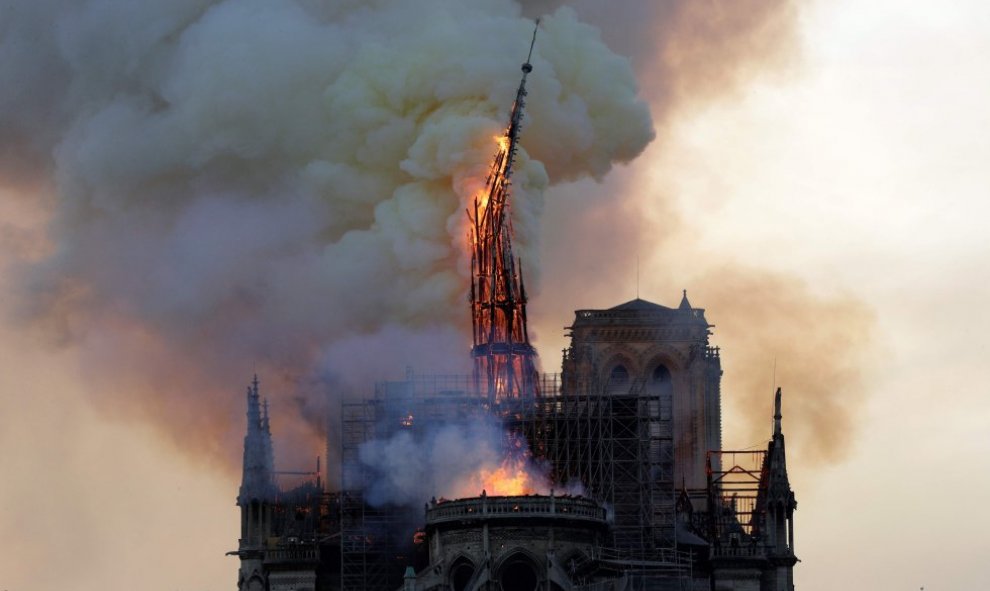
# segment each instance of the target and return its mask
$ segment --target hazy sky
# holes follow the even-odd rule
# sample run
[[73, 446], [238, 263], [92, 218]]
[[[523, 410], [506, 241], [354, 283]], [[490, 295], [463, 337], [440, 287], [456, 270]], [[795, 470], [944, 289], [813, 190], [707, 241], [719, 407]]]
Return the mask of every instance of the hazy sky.
[[[802, 589], [973, 589], [990, 587], [987, 499], [990, 495], [990, 402], [986, 359], [990, 318], [984, 307], [990, 295], [990, 244], [986, 224], [990, 191], [990, 71], [984, 58], [990, 51], [990, 8], [983, 2], [850, 2], [821, 2], [801, 17], [805, 63], [791, 78], [756, 81], [744, 93], [678, 124], [676, 144], [650, 164], [652, 175], [676, 178], [683, 215], [695, 220], [700, 248], [796, 272], [819, 289], [852, 291], [876, 311], [877, 339], [858, 438], [848, 461], [819, 469], [802, 466], [800, 450], [789, 449], [798, 500], [796, 585]], [[785, 418], [786, 429], [793, 433], [802, 427]]]
[[[697, 261], [741, 261], [804, 282], [811, 293], [855, 297], [870, 309], [875, 327], [870, 345], [859, 357], [865, 371], [847, 453], [837, 461], [804, 461], [822, 455], [798, 443], [787, 448], [799, 506], [796, 516], [797, 587], [803, 590], [990, 589], [990, 509], [990, 407], [987, 335], [990, 331], [990, 243], [985, 226], [990, 209], [990, 64], [990, 5], [979, 1], [933, 2], [830, 0], [802, 8], [794, 61], [752, 76], [740, 89], [671, 118], [665, 138], [600, 186], [582, 186], [574, 190], [631, 191], [631, 206], [613, 213], [637, 218], [657, 240], [640, 241], [642, 298], [675, 305], [682, 287], [701, 289]], [[236, 559], [224, 556], [237, 542], [236, 474], [187, 456], [149, 427], [91, 407], [100, 398], [74, 350], [43, 347], [12, 326], [0, 326], [0, 531], [0, 588], [12, 591], [145, 588], [157, 591], [209, 591], [230, 588], [236, 580]], [[569, 307], [533, 302], [545, 366], [555, 368], [572, 307], [610, 306], [635, 297], [635, 268], [628, 269], [628, 281], [596, 286], [589, 300]], [[723, 381], [728, 445], [749, 446], [749, 429], [731, 417], [741, 405], [730, 366]], [[549, 192], [544, 248], [552, 260], [563, 247], [567, 228], [554, 227], [555, 211], [572, 205], [560, 198], [564, 187]], [[45, 218], [38, 206], [2, 196], [0, 216], [26, 228], [40, 228]], [[786, 381], [784, 431], [799, 442], [802, 424], [789, 414]], [[0, 277], [0, 305], [11, 307], [14, 287], [7, 273]], [[722, 315], [708, 300], [692, 298], [718, 326]], [[767, 353], [767, 411], [772, 355], [788, 365], [786, 350]], [[544, 271], [545, 293], [554, 294], [552, 285], [564, 269]], [[660, 207], [658, 193], [674, 197]]]

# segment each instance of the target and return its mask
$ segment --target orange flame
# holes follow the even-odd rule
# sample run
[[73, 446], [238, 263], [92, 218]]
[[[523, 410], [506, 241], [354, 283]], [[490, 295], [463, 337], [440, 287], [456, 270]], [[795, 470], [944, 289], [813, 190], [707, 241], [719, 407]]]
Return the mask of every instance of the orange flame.
[[[484, 187], [479, 189], [475, 198], [479, 204], [479, 208], [482, 212], [486, 208], [489, 197], [489, 187]], [[508, 136], [503, 135], [499, 136], [492, 136], [498, 146], [497, 154], [505, 153], [508, 150], [509, 142]], [[502, 174], [502, 170], [498, 170], [498, 174]]]
[[496, 136], [495, 139], [499, 147], [499, 151], [504, 151], [508, 149], [509, 143], [509, 138], [504, 135], [500, 136]]
[[471, 486], [476, 490], [475, 494], [479, 494], [484, 491], [491, 496], [513, 496], [533, 494], [546, 494], [548, 487], [541, 476], [537, 474], [524, 458], [506, 458], [497, 468], [483, 467], [472, 478]]
[[[490, 186], [482, 186], [475, 193], [473, 199], [476, 210], [480, 216], [488, 206], [490, 191]], [[498, 147], [496, 154], [501, 154], [507, 152], [509, 145], [509, 140], [508, 135], [504, 135], [492, 136]], [[479, 238], [472, 232], [468, 232], [468, 245], [473, 247]], [[501, 169], [497, 173], [502, 174]]]

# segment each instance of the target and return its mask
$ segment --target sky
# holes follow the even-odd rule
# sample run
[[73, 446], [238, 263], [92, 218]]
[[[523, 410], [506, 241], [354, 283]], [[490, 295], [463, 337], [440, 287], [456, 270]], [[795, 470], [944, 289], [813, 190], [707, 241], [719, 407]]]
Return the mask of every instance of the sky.
[[[696, 226], [702, 248], [792, 271], [819, 288], [848, 290], [869, 304], [876, 314], [876, 340], [856, 436], [848, 459], [825, 467], [803, 467], [798, 449], [789, 456], [798, 500], [796, 585], [803, 589], [975, 589], [990, 586], [990, 572], [983, 559], [990, 549], [982, 534], [990, 524], [990, 513], [983, 506], [989, 492], [990, 400], [987, 396], [987, 337], [990, 321], [983, 305], [990, 293], [990, 241], [983, 220], [987, 211], [990, 114], [990, 71], [980, 58], [990, 49], [990, 9], [983, 3], [822, 2], [801, 17], [805, 64], [791, 77], [753, 82], [742, 94], [678, 124], [676, 146], [650, 172], [658, 177], [678, 173], [683, 215], [704, 221]], [[803, 426], [785, 418], [786, 429], [793, 433]]]
[[[985, 230], [990, 160], [990, 65], [990, 9], [983, 2], [961, 0], [951, 3], [834, 0], [802, 4], [796, 14], [795, 41], [774, 65], [754, 69], [730, 89], [667, 115], [650, 101], [663, 133], [636, 160], [613, 171], [599, 184], [587, 180], [548, 189], [543, 231], [543, 288], [532, 304], [534, 327], [545, 368], [555, 368], [572, 309], [610, 306], [637, 296], [673, 306], [683, 288], [716, 326], [714, 341], [725, 346], [724, 409], [727, 446], [748, 447], [769, 431], [771, 368], [777, 358], [792, 483], [799, 503], [796, 519], [796, 584], [799, 589], [989, 589], [990, 512], [982, 507], [990, 494], [990, 400], [986, 359], [990, 319], [981, 306], [990, 296], [990, 241]], [[206, 591], [227, 588], [236, 581], [236, 559], [223, 555], [236, 546], [238, 515], [234, 502], [238, 476], [212, 454], [191, 455], [182, 442], [127, 410], [126, 393], [106, 398], [85, 354], [72, 347], [51, 347], [12, 321], [0, 326], [0, 534], [7, 542], [0, 558], [0, 588], [9, 590], [122, 589], [140, 585], [156, 590]], [[831, 392], [851, 416], [828, 441], [839, 453], [814, 448], [824, 440], [801, 436], [813, 428], [811, 413], [787, 413], [794, 383], [815, 382], [815, 347], [783, 340], [756, 356], [740, 350], [747, 323], [803, 323], [786, 307], [743, 318], [727, 315], [746, 294], [718, 292], [711, 280], [740, 268], [761, 270], [747, 276], [828, 301], [855, 301], [853, 319], [869, 324], [855, 344], [855, 393]], [[600, 219], [601, 227], [637, 225], [635, 245], [601, 242], [602, 255], [615, 254], [611, 279], [578, 291], [573, 281], [589, 281], [581, 262], [566, 254], [576, 249], [567, 211], [594, 199], [619, 220]], [[0, 213], [21, 228], [45, 228], [47, 204], [17, 199], [5, 188]], [[765, 366], [766, 407], [749, 409], [754, 403], [740, 358]], [[14, 273], [0, 274], [0, 307], [18, 306]], [[643, 89], [651, 89], [650, 69], [640, 63], [635, 69]]]

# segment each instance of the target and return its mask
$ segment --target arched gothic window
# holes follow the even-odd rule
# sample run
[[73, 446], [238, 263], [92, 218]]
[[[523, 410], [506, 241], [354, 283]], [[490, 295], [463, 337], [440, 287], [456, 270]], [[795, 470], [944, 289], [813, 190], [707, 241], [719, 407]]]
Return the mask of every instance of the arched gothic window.
[[522, 554], [516, 554], [508, 559], [501, 568], [498, 577], [502, 589], [509, 590], [509, 589], [521, 591], [536, 591], [540, 581], [537, 567], [529, 558]]
[[672, 416], [673, 383], [671, 374], [667, 367], [662, 364], [658, 364], [651, 373], [650, 378], [650, 389], [652, 394], [658, 395], [659, 401], [659, 418], [662, 420], [670, 420]]
[[629, 383], [629, 373], [625, 366], [619, 364], [612, 369], [609, 378], [609, 387], [623, 386]]

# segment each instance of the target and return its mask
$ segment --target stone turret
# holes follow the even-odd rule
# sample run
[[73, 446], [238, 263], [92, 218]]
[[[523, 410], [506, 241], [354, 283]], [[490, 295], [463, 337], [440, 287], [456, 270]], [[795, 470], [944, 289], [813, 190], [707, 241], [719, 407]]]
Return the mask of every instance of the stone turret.
[[790, 485], [787, 472], [784, 436], [782, 430], [782, 393], [779, 387], [775, 393], [773, 432], [765, 460], [767, 478], [766, 487], [761, 493], [766, 496], [760, 502], [766, 509], [766, 525], [765, 542], [767, 549], [767, 555], [772, 567], [766, 571], [763, 589], [775, 591], [793, 591], [793, 567], [797, 560], [794, 551], [794, 526], [793, 515], [797, 505], [796, 498]]
[[237, 499], [237, 503], [241, 510], [241, 534], [237, 554], [241, 560], [238, 589], [245, 591], [260, 591], [267, 588], [266, 574], [263, 567], [264, 547], [272, 528], [272, 507], [277, 491], [275, 480], [274, 461], [267, 400], [261, 401], [258, 378], [255, 376], [247, 390], [247, 427], [244, 444], [242, 481]]
[[256, 375], [247, 390], [247, 427], [244, 444], [242, 483], [238, 494], [238, 503], [242, 504], [254, 500], [270, 500], [275, 494], [273, 449], [269, 421], [267, 400], [261, 403], [258, 379]]

